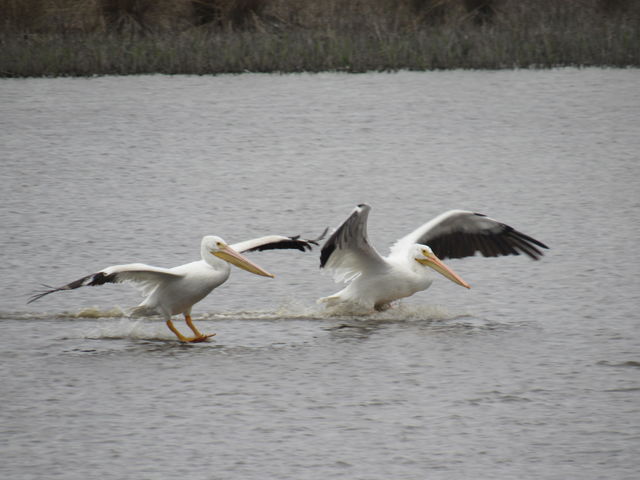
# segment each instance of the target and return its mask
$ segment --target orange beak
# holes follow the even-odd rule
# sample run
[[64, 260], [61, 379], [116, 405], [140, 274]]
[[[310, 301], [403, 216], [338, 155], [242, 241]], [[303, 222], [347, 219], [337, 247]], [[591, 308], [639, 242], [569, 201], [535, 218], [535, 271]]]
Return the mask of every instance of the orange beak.
[[430, 267], [453, 282], [458, 284], [466, 288], [471, 289], [470, 285], [465, 281], [451, 269], [442, 262], [436, 255], [429, 251], [423, 250], [423, 254], [426, 258], [415, 259], [420, 263]]
[[268, 277], [274, 278], [274, 275], [266, 271], [227, 245], [226, 245], [212, 254], [238, 267], [255, 274]]

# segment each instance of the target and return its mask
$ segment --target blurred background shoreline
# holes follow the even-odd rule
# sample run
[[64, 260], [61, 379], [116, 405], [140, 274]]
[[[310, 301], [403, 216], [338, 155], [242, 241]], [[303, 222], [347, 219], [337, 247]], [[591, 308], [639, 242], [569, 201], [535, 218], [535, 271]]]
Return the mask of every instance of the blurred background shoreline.
[[150, 74], [209, 74], [259, 72], [280, 73], [334, 71], [353, 72], [409, 70], [551, 68], [566, 66], [640, 67], [640, 3], [632, 0], [535, 0], [524, 2], [513, 0], [328, 0], [320, 2], [309, 0], [291, 2], [283, 0], [0, 0], [0, 77], [39, 77]]

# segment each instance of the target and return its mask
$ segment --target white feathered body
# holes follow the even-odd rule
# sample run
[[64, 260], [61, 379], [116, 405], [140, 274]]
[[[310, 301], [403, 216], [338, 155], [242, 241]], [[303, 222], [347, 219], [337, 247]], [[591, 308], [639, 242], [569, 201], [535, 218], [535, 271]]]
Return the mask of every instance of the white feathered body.
[[549, 248], [542, 243], [502, 223], [480, 214], [462, 210], [451, 210], [440, 215], [396, 241], [387, 257], [382, 257], [369, 243], [367, 233], [367, 221], [370, 205], [360, 203], [351, 214], [331, 235], [322, 247], [319, 267], [332, 271], [335, 281], [349, 283], [344, 289], [319, 301], [329, 305], [346, 304], [356, 304], [366, 308], [386, 309], [393, 301], [429, 288], [435, 276], [435, 272], [464, 287], [471, 287], [438, 258], [460, 258], [472, 256], [479, 252], [484, 256], [519, 255], [521, 251], [536, 261], [543, 254], [538, 248]]
[[[72, 290], [87, 286], [97, 286], [108, 284], [130, 283], [140, 290], [145, 298], [138, 306], [132, 309], [131, 314], [137, 316], [158, 314], [164, 317], [170, 330], [183, 342], [201, 342], [212, 336], [200, 334], [191, 322], [191, 308], [224, 282], [230, 277], [230, 263], [253, 274], [274, 278], [273, 275], [243, 256], [240, 252], [276, 249], [296, 249], [302, 251], [311, 250], [311, 244], [316, 244], [323, 237], [324, 233], [315, 240], [307, 240], [279, 235], [270, 235], [249, 240], [230, 246], [220, 237], [213, 235], [202, 237], [200, 248], [201, 260], [170, 268], [157, 267], [141, 263], [115, 265], [85, 276], [59, 287], [46, 286], [45, 290], [36, 293], [29, 299], [30, 303], [52, 293], [67, 290]], [[183, 313], [186, 323], [196, 336], [192, 338], [185, 337], [172, 324], [171, 317]]]
[[393, 301], [410, 296], [417, 292], [427, 289], [433, 281], [433, 277], [417, 264], [413, 265], [404, 259], [397, 257], [385, 257], [385, 266], [380, 266], [370, 271], [365, 270], [354, 276], [346, 287], [340, 291], [328, 297], [321, 298], [320, 301], [330, 306], [336, 305], [345, 302], [354, 303], [366, 309], [385, 309]]
[[148, 297], [135, 309], [136, 313], [147, 313], [153, 311], [166, 317], [173, 315], [190, 312], [192, 306], [202, 300], [213, 290], [224, 283], [230, 276], [230, 265], [226, 262], [219, 260], [215, 268], [209, 263], [217, 260], [208, 258], [209, 262], [201, 260], [172, 268], [168, 271], [180, 276], [173, 277], [160, 283], [148, 283]]

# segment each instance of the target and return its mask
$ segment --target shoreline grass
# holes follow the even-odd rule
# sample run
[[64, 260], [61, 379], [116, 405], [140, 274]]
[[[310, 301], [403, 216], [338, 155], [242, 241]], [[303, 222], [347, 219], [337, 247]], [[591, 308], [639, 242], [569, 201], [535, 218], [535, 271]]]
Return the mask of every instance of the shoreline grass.
[[[333, 71], [354, 72], [410, 70], [544, 68], [571, 66], [640, 67], [640, 6], [633, 2], [607, 13], [599, 0], [569, 0], [562, 2], [547, 0], [489, 2], [492, 6], [490, 17], [480, 17], [464, 7], [464, 2], [421, 2], [432, 6], [448, 4], [451, 8], [435, 19], [409, 6], [418, 1], [395, 2], [405, 7], [391, 9], [387, 0], [373, 0], [349, 4], [343, 0], [327, 0], [326, 9], [317, 13], [318, 3], [301, 1], [293, 12], [285, 1], [244, 0], [249, 12], [231, 25], [214, 15], [209, 23], [198, 25], [194, 19], [187, 21], [184, 12], [193, 12], [174, 3], [170, 16], [147, 13], [154, 21], [125, 17], [121, 10], [111, 14], [117, 27], [109, 28], [103, 15], [78, 17], [78, 10], [73, 10], [73, 22], [55, 9], [57, 22], [44, 27], [42, 21], [32, 23], [16, 14], [13, 22], [0, 29], [0, 77], [41, 77], [146, 74], [210, 74], [256, 72], [284, 73]], [[102, 5], [113, 0], [57, 0], [58, 4], [82, 1]], [[120, 6], [135, 0], [120, 0]]]

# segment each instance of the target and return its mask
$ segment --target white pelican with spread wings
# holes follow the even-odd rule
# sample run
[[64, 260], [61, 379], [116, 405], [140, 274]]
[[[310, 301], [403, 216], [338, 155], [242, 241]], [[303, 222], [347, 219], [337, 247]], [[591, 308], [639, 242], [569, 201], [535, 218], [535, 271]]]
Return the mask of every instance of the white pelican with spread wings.
[[332, 295], [318, 300], [330, 306], [345, 304], [367, 309], [386, 310], [394, 300], [410, 296], [429, 287], [434, 279], [433, 271], [466, 288], [470, 288], [469, 284], [442, 262], [442, 259], [473, 256], [477, 252], [488, 257], [525, 254], [535, 261], [543, 255], [541, 248], [549, 248], [541, 242], [487, 216], [469, 211], [453, 210], [443, 213], [397, 241], [392, 247], [389, 256], [383, 257], [370, 245], [367, 234], [367, 219], [371, 206], [361, 203], [326, 241], [321, 250], [321, 262], [320, 267], [332, 271], [335, 281], [348, 283], [347, 287]]
[[[210, 292], [224, 283], [229, 277], [231, 264], [255, 274], [268, 277], [275, 277], [244, 256], [243, 252], [279, 249], [311, 250], [311, 244], [316, 244], [321, 237], [315, 240], [304, 240], [297, 237], [271, 235], [229, 245], [219, 236], [206, 236], [202, 239], [200, 248], [201, 260], [170, 268], [164, 268], [138, 263], [111, 266], [60, 287], [56, 288], [45, 286], [47, 289], [32, 296], [28, 303], [35, 301], [46, 295], [63, 290], [70, 290], [85, 286], [96, 286], [108, 283], [132, 283], [141, 290], [146, 299], [134, 310], [134, 315], [148, 315], [159, 314], [164, 318], [169, 329], [183, 342], [201, 342], [216, 334], [202, 334], [194, 325], [191, 318], [191, 310], [193, 305], [205, 298]], [[187, 325], [195, 336], [186, 338], [174, 325], [170, 317], [178, 314], [183, 314]]]

